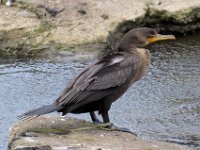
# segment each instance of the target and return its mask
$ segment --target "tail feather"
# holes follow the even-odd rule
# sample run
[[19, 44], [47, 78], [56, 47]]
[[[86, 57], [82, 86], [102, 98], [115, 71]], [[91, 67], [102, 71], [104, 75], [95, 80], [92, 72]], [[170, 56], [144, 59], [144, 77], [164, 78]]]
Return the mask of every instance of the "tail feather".
[[41, 115], [53, 112], [54, 111], [58, 110], [62, 107], [60, 106], [56, 106], [58, 105], [50, 104], [52, 105], [47, 105], [34, 109], [23, 114], [17, 117], [21, 118], [19, 119], [24, 119], [26, 120], [30, 118], [31, 118], [32, 121], [32, 118], [35, 118]]

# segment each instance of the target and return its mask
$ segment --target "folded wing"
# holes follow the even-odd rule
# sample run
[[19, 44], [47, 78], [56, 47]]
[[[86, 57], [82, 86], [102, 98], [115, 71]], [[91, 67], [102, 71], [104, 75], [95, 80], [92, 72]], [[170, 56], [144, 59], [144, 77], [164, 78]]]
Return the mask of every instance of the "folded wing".
[[121, 85], [126, 83], [127, 80], [131, 78], [137, 68], [136, 67], [138, 62], [138, 58], [133, 56], [128, 56], [122, 53], [116, 53], [118, 54], [111, 55], [104, 58], [100, 61], [90, 66], [83, 71], [71, 84], [64, 92], [56, 101], [58, 106], [59, 105], [63, 105], [63, 106], [75, 104], [80, 103], [82, 103], [86, 104], [95, 101], [97, 101], [110, 94], [115, 91], [113, 89]]

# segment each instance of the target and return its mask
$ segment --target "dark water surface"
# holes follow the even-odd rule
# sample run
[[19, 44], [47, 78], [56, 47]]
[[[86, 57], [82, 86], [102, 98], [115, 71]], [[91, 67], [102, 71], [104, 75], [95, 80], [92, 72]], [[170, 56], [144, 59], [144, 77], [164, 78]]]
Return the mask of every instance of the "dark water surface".
[[[119, 99], [112, 107], [110, 112], [111, 120], [116, 125], [129, 128], [143, 138], [148, 139], [152, 139], [176, 142], [189, 145], [195, 149], [200, 149], [200, 41], [200, 34], [189, 36], [182, 38], [178, 38], [176, 42], [164, 42], [156, 44], [150, 47], [152, 54], [152, 62], [149, 72], [144, 79], [138, 82], [128, 90], [128, 92]], [[17, 121], [17, 115], [18, 115], [30, 109], [43, 105], [51, 103], [61, 92], [68, 80], [74, 76], [79, 71], [92, 61], [91, 60], [76, 62], [71, 61], [66, 63], [58, 63], [39, 60], [16, 60], [12, 61], [3, 59], [0, 63], [0, 121], [0, 149], [6, 149], [9, 128]], [[85, 114], [83, 115], [73, 115], [73, 116], [89, 120], [89, 115]]]

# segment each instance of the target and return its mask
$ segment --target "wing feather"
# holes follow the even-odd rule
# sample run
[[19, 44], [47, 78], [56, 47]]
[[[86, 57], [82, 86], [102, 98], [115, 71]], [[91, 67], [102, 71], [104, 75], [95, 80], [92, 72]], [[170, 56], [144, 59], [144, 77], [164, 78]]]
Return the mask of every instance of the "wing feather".
[[[83, 104], [89, 103], [92, 101], [97, 101], [101, 99], [107, 95], [110, 94], [109, 89], [117, 87], [125, 83], [134, 73], [136, 65], [138, 62], [138, 58], [136, 57], [130, 56], [126, 56], [123, 54], [119, 54], [118, 52], [118, 54], [107, 57], [85, 69], [71, 84], [65, 91], [67, 93], [63, 93], [56, 101], [59, 105], [64, 105], [62, 106], [69, 105], [79, 103], [85, 103]], [[88, 97], [94, 97], [97, 99], [92, 99]], [[97, 98], [95, 94], [99, 96]]]

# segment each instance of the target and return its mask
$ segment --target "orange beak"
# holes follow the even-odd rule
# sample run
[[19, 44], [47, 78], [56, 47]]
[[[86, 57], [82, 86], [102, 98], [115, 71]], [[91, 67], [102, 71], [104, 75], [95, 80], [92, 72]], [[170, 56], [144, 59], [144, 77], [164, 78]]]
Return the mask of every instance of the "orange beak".
[[156, 35], [147, 39], [148, 42], [151, 43], [164, 40], [175, 40], [176, 39], [174, 35], [166, 35], [156, 34]]

